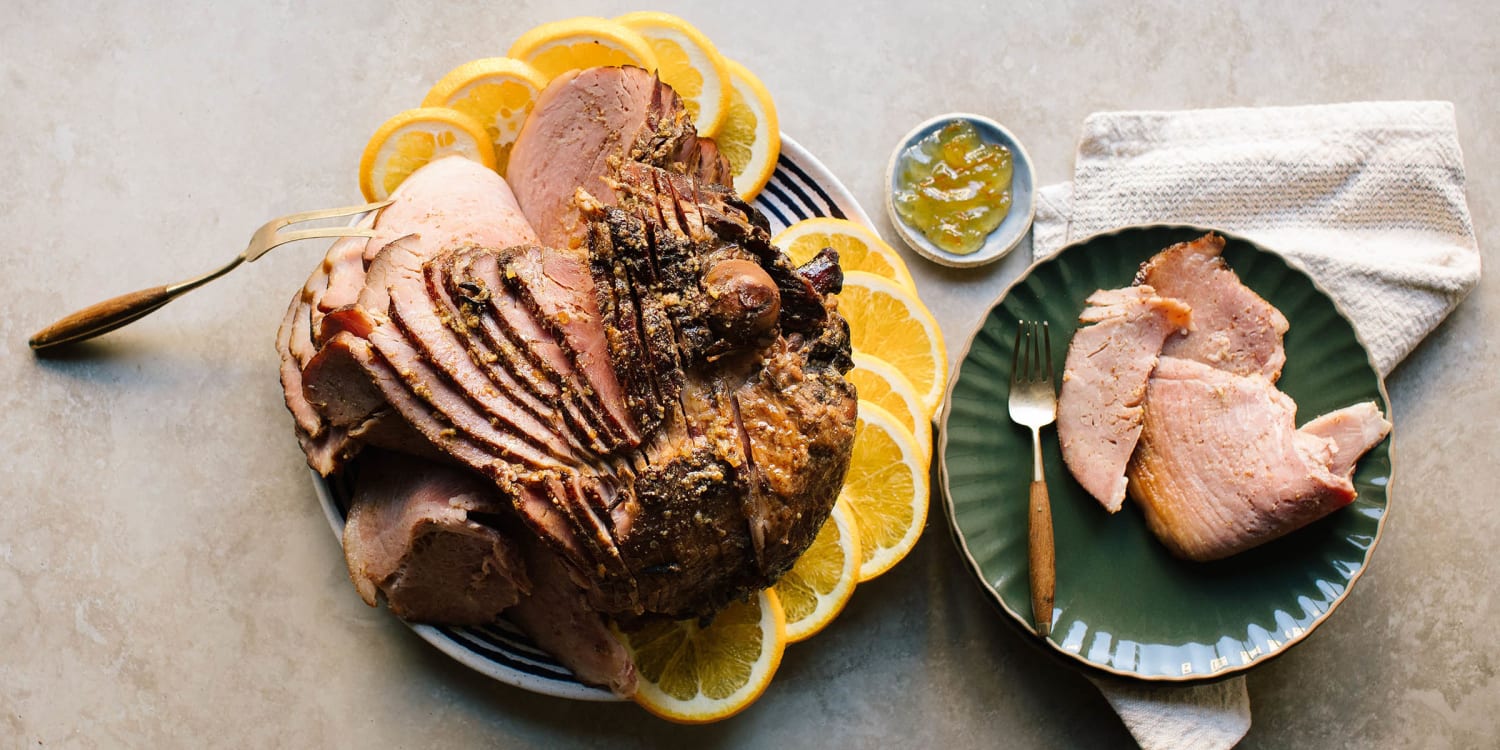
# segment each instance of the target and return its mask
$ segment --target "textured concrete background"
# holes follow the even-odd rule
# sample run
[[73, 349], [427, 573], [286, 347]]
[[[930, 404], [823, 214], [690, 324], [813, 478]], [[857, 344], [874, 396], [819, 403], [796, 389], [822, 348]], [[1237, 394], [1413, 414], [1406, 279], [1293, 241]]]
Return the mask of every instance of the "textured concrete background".
[[[72, 357], [37, 361], [24, 338], [56, 315], [113, 294], [195, 274], [226, 260], [267, 217], [357, 200], [356, 165], [367, 135], [387, 116], [412, 105], [452, 65], [504, 52], [519, 33], [542, 20], [635, 9], [623, 3], [335, 3], [98, 4], [1, 1], [0, 6], [0, 223], [8, 232], [0, 258], [0, 489], [0, 746], [662, 746], [1126, 747], [1131, 739], [1087, 681], [1034, 650], [987, 604], [964, 572], [937, 511], [914, 555], [888, 576], [860, 588], [845, 615], [815, 641], [791, 648], [771, 690], [746, 714], [710, 728], [669, 727], [631, 705], [578, 704], [523, 693], [468, 672], [353, 595], [282, 408], [271, 340], [285, 305], [321, 249], [291, 246]], [[776, 97], [783, 128], [821, 158], [877, 216], [883, 167], [893, 142], [915, 122], [945, 110], [973, 110], [1004, 122], [1027, 143], [1042, 184], [1067, 178], [1080, 120], [1094, 110], [1433, 98], [1456, 102], [1476, 228], [1492, 268], [1500, 229], [1500, 159], [1494, 138], [1500, 6], [1490, 2], [1301, 2], [1254, 3], [962, 3], [936, 14], [923, 3], [694, 5], [664, 1], [758, 73]], [[1500, 735], [1500, 605], [1496, 487], [1500, 293], [1490, 279], [1390, 378], [1400, 449], [1392, 520], [1371, 569], [1338, 613], [1307, 642], [1250, 675], [1254, 722], [1245, 747], [1482, 747]], [[956, 352], [987, 303], [1025, 265], [1021, 253], [986, 270], [955, 273], [912, 258], [912, 272]]]

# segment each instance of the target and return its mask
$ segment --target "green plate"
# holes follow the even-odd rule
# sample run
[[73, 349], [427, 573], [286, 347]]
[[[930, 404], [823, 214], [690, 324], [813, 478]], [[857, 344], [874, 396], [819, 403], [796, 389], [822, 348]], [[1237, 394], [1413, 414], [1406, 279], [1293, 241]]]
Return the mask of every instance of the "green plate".
[[[1057, 551], [1057, 590], [1050, 647], [1095, 669], [1144, 680], [1187, 681], [1218, 677], [1260, 664], [1302, 640], [1338, 606], [1367, 564], [1384, 524], [1391, 466], [1390, 437], [1361, 459], [1353, 479], [1359, 494], [1356, 502], [1289, 536], [1223, 561], [1205, 564], [1176, 560], [1152, 535], [1132, 502], [1112, 516], [1079, 486], [1064, 466], [1053, 427], [1042, 432]], [[1086, 297], [1093, 291], [1130, 285], [1139, 264], [1169, 245], [1203, 235], [1206, 228], [1148, 225], [1095, 236], [1031, 267], [995, 304], [971, 339], [950, 384], [940, 438], [942, 482], [955, 540], [988, 594], [1029, 633], [1031, 617], [1027, 556], [1027, 503], [1031, 466], [1030, 435], [1008, 419], [1007, 398], [1016, 320], [1049, 321], [1055, 363], [1061, 364]], [[1227, 233], [1226, 260], [1244, 282], [1280, 309], [1292, 325], [1285, 338], [1287, 362], [1278, 386], [1297, 401], [1299, 423], [1340, 407], [1374, 399], [1390, 418], [1389, 400], [1365, 349], [1344, 315], [1309, 277], [1276, 254]]]

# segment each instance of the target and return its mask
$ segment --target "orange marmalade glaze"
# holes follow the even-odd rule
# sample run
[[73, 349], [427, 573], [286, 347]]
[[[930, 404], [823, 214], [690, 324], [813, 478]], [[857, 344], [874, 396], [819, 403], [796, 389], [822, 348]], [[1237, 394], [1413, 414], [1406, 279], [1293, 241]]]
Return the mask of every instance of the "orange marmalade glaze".
[[1008, 147], [984, 142], [972, 124], [958, 119], [915, 143], [904, 152], [899, 162], [894, 204], [901, 218], [941, 249], [954, 254], [969, 254], [981, 248], [986, 236], [1000, 225], [1011, 207], [1012, 155]]

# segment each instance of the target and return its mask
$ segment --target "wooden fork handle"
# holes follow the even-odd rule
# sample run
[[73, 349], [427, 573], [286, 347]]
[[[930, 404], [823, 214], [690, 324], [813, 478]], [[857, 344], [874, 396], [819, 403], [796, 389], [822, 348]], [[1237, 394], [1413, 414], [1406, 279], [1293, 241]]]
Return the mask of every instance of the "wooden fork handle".
[[118, 296], [90, 306], [66, 316], [33, 335], [28, 341], [34, 351], [94, 337], [127, 324], [161, 307], [174, 298], [177, 292], [171, 285], [163, 285]]
[[1044, 638], [1049, 636], [1054, 604], [1056, 579], [1053, 528], [1048, 492], [1044, 481], [1034, 481], [1030, 484], [1028, 537], [1030, 590], [1033, 618], [1038, 634]]

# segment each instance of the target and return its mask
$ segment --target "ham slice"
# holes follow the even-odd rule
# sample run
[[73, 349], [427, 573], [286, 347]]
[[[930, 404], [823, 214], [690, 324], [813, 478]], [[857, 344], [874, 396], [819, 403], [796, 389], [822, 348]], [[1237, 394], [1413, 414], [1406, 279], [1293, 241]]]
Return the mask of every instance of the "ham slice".
[[589, 229], [576, 198], [580, 192], [612, 207], [618, 201], [612, 183], [616, 170], [626, 161], [687, 170], [706, 183], [725, 184], [730, 178], [729, 166], [712, 142], [698, 137], [680, 97], [653, 74], [637, 67], [600, 67], [559, 74], [541, 93], [518, 135], [506, 173], [525, 214], [538, 233], [542, 245], [563, 249], [583, 246]]
[[1351, 476], [1357, 460], [1387, 436], [1392, 428], [1391, 424], [1384, 416], [1374, 401], [1354, 405], [1325, 414], [1305, 424], [1300, 431], [1307, 434], [1322, 437], [1332, 441], [1332, 454], [1328, 463], [1331, 472], [1345, 476]]
[[1290, 326], [1282, 313], [1242, 283], [1221, 257], [1225, 244], [1224, 237], [1210, 233], [1196, 240], [1171, 246], [1143, 264], [1135, 283], [1152, 286], [1160, 295], [1181, 300], [1193, 310], [1193, 332], [1167, 341], [1162, 350], [1163, 356], [1192, 359], [1235, 374], [1259, 373], [1274, 383], [1286, 361], [1282, 338]]
[[[373, 326], [389, 325], [389, 286], [414, 267], [420, 276], [422, 262], [444, 248], [469, 243], [534, 242], [535, 238], [507, 185], [493, 171], [460, 156], [440, 158], [415, 171], [395, 193], [395, 203], [361, 221], [361, 226], [374, 228], [376, 236], [368, 240], [351, 238], [336, 242], [291, 303], [275, 341], [281, 358], [280, 374], [287, 406], [295, 418], [297, 435], [312, 468], [325, 476], [338, 470], [363, 444], [357, 435], [378, 436], [393, 434], [412, 435], [410, 430], [380, 428], [373, 421], [391, 412], [383, 408], [361, 415], [351, 414], [356, 399], [337, 407], [342, 425], [331, 424], [324, 412], [328, 393], [339, 393], [339, 386], [327, 387], [321, 400], [310, 397], [318, 385], [307, 378], [347, 372], [351, 360], [325, 356], [314, 362], [326, 344], [345, 329], [338, 315], [358, 306], [375, 315]], [[353, 424], [363, 424], [363, 430], [344, 429]], [[331, 315], [336, 322], [325, 326]]]
[[490, 623], [532, 589], [520, 553], [495, 530], [470, 519], [472, 513], [499, 513], [504, 507], [493, 486], [462, 471], [393, 454], [384, 454], [376, 461], [366, 461], [358, 479], [344, 534], [345, 555], [351, 578], [365, 603], [375, 607], [379, 591], [395, 614], [410, 621], [471, 625]]
[[1063, 456], [1073, 476], [1112, 513], [1118, 510], [1126, 493], [1139, 504], [1153, 533], [1177, 556], [1196, 561], [1218, 560], [1288, 534], [1352, 502], [1357, 494], [1351, 480], [1357, 459], [1385, 438], [1391, 427], [1373, 401], [1346, 407], [1313, 420], [1300, 430], [1295, 427], [1296, 403], [1274, 385], [1286, 360], [1282, 340], [1289, 323], [1278, 310], [1242, 283], [1223, 260], [1224, 238], [1212, 234], [1166, 248], [1141, 266], [1135, 286], [1091, 294], [1069, 348], [1058, 406], [1058, 430]]
[[[1356, 457], [1384, 437], [1390, 426], [1369, 403], [1314, 421], [1314, 430], [1295, 429], [1296, 404], [1261, 374], [1237, 375], [1198, 362], [1163, 356], [1150, 381], [1141, 441], [1129, 469], [1129, 493], [1141, 506], [1151, 529], [1175, 555], [1196, 561], [1218, 560], [1282, 536], [1352, 502], [1357, 495], [1348, 475]], [[1335, 436], [1354, 424], [1361, 439], [1340, 450]]]
[[502, 251], [498, 257], [501, 278], [509, 289], [560, 343], [586, 381], [587, 388], [601, 401], [611, 425], [621, 431], [630, 445], [640, 444], [639, 426], [629, 413], [624, 394], [613, 365], [600, 315], [594, 280], [590, 273], [587, 250], [581, 249], [550, 249], [529, 245], [512, 247]]
[[428, 265], [429, 273], [445, 280], [445, 288], [450, 298], [460, 305], [460, 313], [470, 340], [482, 359], [493, 357], [496, 363], [506, 367], [540, 398], [562, 405], [571, 423], [587, 437], [599, 452], [604, 453], [623, 444], [626, 437], [604, 416], [607, 410], [594, 389], [586, 386], [566, 353], [551, 332], [516, 297], [502, 279], [496, 254], [476, 248], [464, 248], [447, 257], [438, 258]]
[[1139, 286], [1094, 292], [1078, 321], [1086, 325], [1071, 338], [1058, 401], [1057, 427], [1063, 459], [1076, 480], [1112, 513], [1119, 510], [1126, 494], [1125, 471], [1142, 429], [1144, 399], [1148, 380], [1165, 342], [1190, 324], [1191, 310], [1179, 300], [1161, 297], [1149, 286]]
[[531, 595], [523, 597], [506, 614], [542, 648], [555, 656], [582, 681], [607, 687], [618, 695], [628, 697], [634, 695], [638, 682], [637, 672], [629, 654], [612, 634], [601, 616], [589, 606], [585, 592], [571, 579], [563, 562], [539, 543], [522, 544], [534, 585]]
[[536, 241], [537, 235], [523, 214], [509, 185], [492, 170], [461, 156], [449, 156], [434, 160], [415, 171], [402, 184], [395, 196], [395, 202], [381, 211], [374, 226], [376, 236], [366, 243], [365, 257], [368, 262], [384, 246], [405, 235], [414, 235], [418, 241], [420, 256], [425, 260], [448, 248], [466, 245], [505, 246]]

